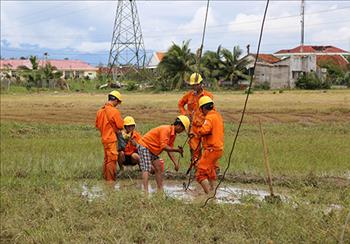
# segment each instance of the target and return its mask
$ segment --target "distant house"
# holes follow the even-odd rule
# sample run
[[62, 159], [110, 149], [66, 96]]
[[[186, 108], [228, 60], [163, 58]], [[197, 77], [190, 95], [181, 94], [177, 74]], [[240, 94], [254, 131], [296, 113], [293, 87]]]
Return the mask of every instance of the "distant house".
[[[268, 82], [271, 88], [274, 89], [285, 88], [289, 87], [289, 79], [288, 75], [289, 71], [289, 67], [288, 64], [278, 63], [281, 59], [271, 54], [259, 54], [258, 56], [257, 63], [254, 76], [254, 80], [255, 84], [260, 84]], [[257, 55], [255, 54], [250, 54], [244, 57], [250, 61], [249, 65], [246, 67], [250, 75], [252, 71], [253, 73], [253, 68], [255, 60]]]
[[[47, 63], [49, 63], [63, 73], [62, 78], [68, 79], [69, 78], [79, 78], [88, 77], [92, 79], [96, 78], [96, 73], [98, 69], [94, 67], [83, 61], [77, 60], [38, 60], [39, 67], [43, 67]], [[5, 59], [0, 61], [0, 73], [7, 72], [13, 77], [19, 69], [24, 66], [32, 70], [31, 62], [27, 59], [21, 60], [23, 59]]]
[[158, 68], [157, 67], [160, 62], [161, 62], [165, 55], [165, 52], [155, 52], [150, 60], [150, 61], [147, 66], [147, 68], [152, 69]]
[[333, 46], [328, 45], [324, 46], [306, 45], [302, 45], [304, 46], [298, 46], [294, 48], [290, 49], [284, 49], [277, 51], [274, 55], [277, 57], [287, 57], [297, 55], [315, 55], [319, 56], [332, 55], [346, 55], [344, 56], [350, 55], [350, 53], [349, 52]]
[[[325, 77], [327, 70], [322, 68], [322, 64], [330, 62], [344, 69], [348, 67], [349, 63], [346, 58], [350, 53], [334, 46], [304, 46], [303, 47], [299, 46], [295, 48], [281, 50], [273, 54], [259, 54], [254, 78], [255, 84], [260, 84], [265, 82], [269, 82], [271, 89], [288, 88], [293, 88], [295, 85], [295, 81], [304, 73], [315, 72], [320, 78]], [[252, 72], [253, 65], [256, 58], [256, 54], [249, 54], [244, 57], [251, 61], [247, 67], [250, 72]]]
[[345, 70], [349, 64], [349, 63], [346, 57], [350, 55], [349, 52], [336, 47], [329, 45], [324, 46], [306, 45], [303, 46], [299, 46], [292, 49], [288, 49], [280, 50], [274, 54], [277, 57], [281, 58], [280, 64], [281, 63], [290, 65], [289, 77], [290, 75], [290, 86], [293, 87], [295, 82], [299, 77], [303, 73], [315, 72], [321, 78], [325, 76], [328, 71], [322, 67], [324, 63], [332, 63], [336, 65]]

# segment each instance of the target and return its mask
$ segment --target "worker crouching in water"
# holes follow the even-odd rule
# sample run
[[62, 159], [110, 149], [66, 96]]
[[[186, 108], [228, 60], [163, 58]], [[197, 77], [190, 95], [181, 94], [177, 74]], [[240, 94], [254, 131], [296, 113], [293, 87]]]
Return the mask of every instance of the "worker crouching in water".
[[204, 89], [202, 84], [203, 78], [199, 73], [193, 73], [190, 77], [188, 84], [191, 86], [192, 90], [188, 92], [179, 100], [178, 105], [181, 114], [189, 116], [192, 122], [191, 127], [191, 132], [190, 130], [191, 137], [189, 141], [189, 144], [191, 152], [191, 159], [192, 163], [196, 162], [200, 158], [201, 150], [201, 140], [200, 136], [198, 132], [199, 129], [202, 125], [204, 121], [204, 115], [201, 111], [199, 107], [199, 99], [203, 97], [203, 96], [207, 96], [213, 99], [213, 95], [209, 92]]
[[207, 96], [202, 96], [199, 101], [199, 106], [202, 112], [205, 116], [205, 120], [203, 124], [199, 129], [198, 132], [202, 139], [203, 151], [201, 157], [198, 162], [197, 166], [196, 177], [197, 182], [201, 185], [203, 189], [207, 194], [214, 189], [216, 182], [217, 177], [216, 174], [216, 165], [218, 165], [218, 160], [222, 157], [223, 153], [224, 143], [224, 126], [222, 116], [218, 112], [214, 110], [214, 104], [212, 99]]
[[130, 116], [126, 116], [124, 119], [124, 130], [123, 130], [117, 135], [118, 139], [118, 162], [120, 170], [122, 171], [124, 170], [124, 166], [132, 166], [139, 165], [140, 159], [140, 158], [137, 152], [137, 148], [134, 144], [135, 142], [138, 143], [138, 142], [142, 137], [140, 133], [135, 130], [136, 124], [134, 119]]
[[122, 102], [121, 94], [117, 91], [113, 91], [108, 94], [108, 102], [101, 108], [97, 111], [95, 126], [100, 131], [101, 135], [101, 140], [104, 147], [104, 152], [103, 175], [104, 179], [108, 182], [114, 182], [116, 179], [116, 162], [118, 157], [117, 146], [117, 138], [116, 134], [123, 129], [123, 120], [121, 117], [120, 113], [116, 107]]
[[176, 118], [175, 122], [171, 125], [166, 125], [160, 126], [151, 130], [147, 133], [139, 140], [138, 147], [138, 152], [140, 156], [140, 167], [142, 171], [143, 185], [145, 193], [148, 193], [148, 183], [149, 175], [152, 171], [152, 165], [153, 167], [158, 191], [163, 191], [163, 181], [162, 168], [159, 156], [163, 151], [167, 152], [169, 157], [173, 163], [176, 171], [180, 170], [179, 169], [179, 164], [174, 157], [173, 152], [183, 154], [183, 150], [181, 147], [173, 148], [176, 135], [184, 131], [188, 131], [190, 122], [187, 116], [181, 115]]

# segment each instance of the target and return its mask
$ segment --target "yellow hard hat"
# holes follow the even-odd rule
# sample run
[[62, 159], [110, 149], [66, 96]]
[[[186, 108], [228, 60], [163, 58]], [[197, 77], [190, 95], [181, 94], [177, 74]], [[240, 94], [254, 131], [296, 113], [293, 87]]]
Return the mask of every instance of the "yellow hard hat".
[[122, 100], [120, 92], [116, 91], [118, 90], [114, 90], [108, 94], [111, 95], [115, 97], [121, 102]]
[[199, 107], [201, 107], [206, 104], [211, 103], [213, 103], [213, 100], [208, 96], [202, 96], [199, 100]]
[[133, 125], [135, 125], [136, 124], [134, 118], [130, 116], [126, 116], [124, 119], [124, 126]]
[[192, 85], [200, 84], [202, 81], [203, 80], [201, 75], [198, 73], [193, 73], [190, 77], [189, 84]]
[[178, 118], [184, 126], [186, 131], [188, 132], [190, 124], [190, 121], [188, 117], [184, 115], [180, 115], [176, 118]]

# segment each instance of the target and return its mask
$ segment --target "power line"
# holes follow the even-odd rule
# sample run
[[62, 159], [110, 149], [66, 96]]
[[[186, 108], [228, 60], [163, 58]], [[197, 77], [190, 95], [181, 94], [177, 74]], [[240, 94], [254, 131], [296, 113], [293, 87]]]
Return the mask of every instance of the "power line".
[[47, 8], [34, 12], [31, 13], [27, 15], [23, 15], [15, 18], [16, 20], [23, 19], [27, 18], [31, 16], [38, 15], [44, 12], [45, 13], [49, 10], [53, 10], [51, 9], [57, 10], [57, 8], [59, 8], [72, 6], [74, 5], [70, 5], [65, 3], [64, 4], [60, 4], [55, 6], [50, 6], [52, 7]]
[[47, 20], [55, 19], [56, 18], [70, 15], [78, 12], [85, 11], [89, 9], [90, 9], [90, 7], [87, 7], [77, 10], [72, 11], [64, 14], [53, 16], [43, 18], [39, 19], [36, 20], [32, 22], [28, 22], [18, 26], [16, 27], [21, 27], [30, 25], [34, 24]]
[[[14, 37], [31, 37], [52, 38], [50, 37], [57, 39], [57, 37], [56, 36], [44, 35], [40, 35], [40, 36], [32, 34], [25, 34], [27, 35], [19, 34], [7, 34], [1, 38], [5, 39], [7, 36]], [[311, 24], [307, 24], [306, 27], [324, 25], [326, 25], [338, 23], [346, 23], [350, 22], [350, 18], [345, 20], [330, 21]], [[144, 37], [147, 38], [151, 38], [169, 36], [180, 37], [184, 35], [188, 35], [188, 33], [185, 33], [181, 35], [172, 33], [168, 35], [164, 34], [158, 35], [148, 35]], [[74, 36], [78, 37], [79, 34], [64, 34], [60, 39], [66, 40], [70, 40], [73, 39], [68, 37], [70, 36], [74, 37]], [[211, 32], [207, 34], [209, 35], [214, 35], [222, 33], [229, 33], [226, 31], [214, 31], [216, 32]], [[267, 30], [275, 30], [284, 29], [287, 27], [277, 27], [273, 28], [267, 28]], [[244, 31], [248, 31], [255, 30], [255, 28], [245, 28]], [[108, 42], [104, 39], [94, 39], [94, 41], [99, 41], [99, 42], [103, 41]], [[201, 33], [191, 33], [191, 35], [201, 35]], [[80, 41], [84, 41], [85, 40], [79, 39]], [[86, 39], [86, 41], [91, 41], [88, 39]]]
[[[348, 7], [326, 10], [325, 10], [314, 12], [305, 13], [305, 15], [311, 15], [321, 13], [337, 11], [341, 11], [346, 9], [350, 9], [350, 6], [346, 6]], [[287, 16], [275, 17], [266, 19], [266, 21], [271, 21], [289, 18], [295, 17], [299, 17], [299, 15], [289, 15]], [[232, 22], [229, 23], [228, 23], [217, 25], [208, 25], [207, 29], [208, 28], [211, 28], [224, 27], [232, 25]], [[259, 22], [258, 20], [254, 20], [250, 21], [242, 21], [234, 23], [236, 25], [256, 23], [260, 23]], [[179, 31], [198, 30], [199, 30], [200, 32], [201, 28], [187, 28], [179, 29], [179, 28], [174, 30]], [[168, 30], [162, 30], [156, 31], [162, 33], [173, 32], [174, 28], [173, 30], [166, 29]]]
[[[157, 30], [159, 31], [152, 30], [152, 32], [158, 32], [163, 34], [161, 35], [152, 35], [148, 37], [155, 37], [164, 36], [164, 33], [171, 33], [169, 36], [174, 33], [174, 30], [177, 31], [184, 31], [197, 30], [201, 31], [201, 28], [188, 28], [176, 29], [171, 29], [167, 28], [166, 30]], [[25, 26], [37, 23], [47, 19], [52, 19], [63, 16], [70, 15], [77, 12], [84, 11], [90, 8], [91, 7], [87, 7], [82, 9], [73, 11], [65, 14], [63, 15], [59, 15], [52, 17], [52, 16], [32, 22], [26, 23], [23, 25], [21, 25], [18, 27]], [[305, 13], [305, 15], [311, 15], [315, 14], [332, 12], [336, 11], [340, 11], [348, 9], [350, 9], [350, 5], [342, 8], [328, 9], [312, 12]], [[272, 21], [289, 18], [298, 17], [299, 17], [299, 13], [298, 15], [291, 15], [278, 17], [274, 17], [266, 19], [266, 21]], [[259, 22], [258, 20], [254, 20], [250, 21], [244, 21], [233, 23], [236, 25], [256, 23], [260, 23]], [[231, 23], [222, 24], [218, 25], [208, 25], [207, 28], [211, 28], [224, 27], [232, 25], [232, 21]]]

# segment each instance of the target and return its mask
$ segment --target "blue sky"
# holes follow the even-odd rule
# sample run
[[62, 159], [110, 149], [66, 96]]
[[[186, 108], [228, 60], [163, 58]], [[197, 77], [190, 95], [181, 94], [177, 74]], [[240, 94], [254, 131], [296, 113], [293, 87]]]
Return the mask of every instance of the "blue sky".
[[[5, 58], [25, 56], [33, 54], [42, 57], [44, 52], [48, 52], [51, 59], [60, 59], [66, 57], [70, 59], [82, 59], [94, 65], [107, 62], [117, 1], [1, 1], [1, 56]], [[179, 44], [184, 40], [191, 40], [191, 48], [195, 51], [199, 46], [206, 5], [206, 1], [137, 1], [138, 10], [146, 49], [151, 53], [155, 50], [164, 51], [174, 42]], [[208, 19], [208, 26], [204, 45], [205, 49], [215, 50], [219, 45], [231, 49], [234, 45], [238, 45], [245, 50], [245, 45], [250, 44], [253, 53], [256, 49], [256, 45], [265, 1], [211, 1]], [[350, 49], [350, 1], [306, 1], [305, 32], [305, 43], [317, 45], [333, 45], [348, 50]], [[269, 9], [261, 48], [263, 53], [272, 53], [284, 48], [292, 48], [298, 45], [300, 41], [300, 1], [272, 1]]]

